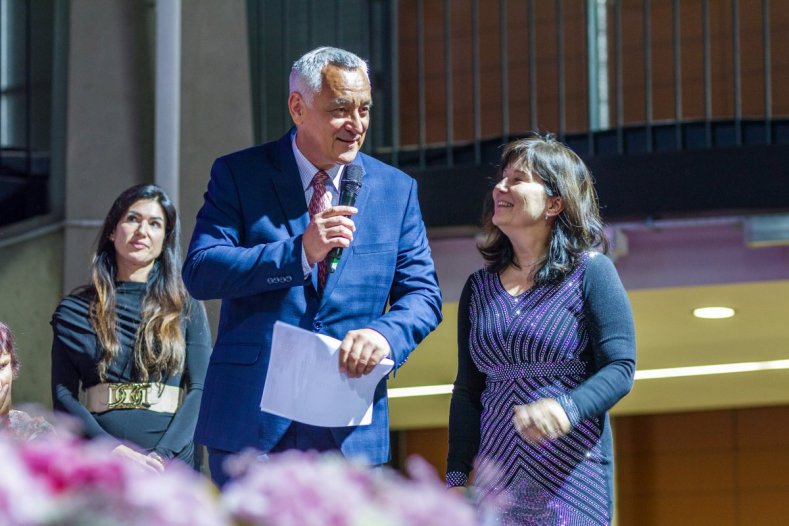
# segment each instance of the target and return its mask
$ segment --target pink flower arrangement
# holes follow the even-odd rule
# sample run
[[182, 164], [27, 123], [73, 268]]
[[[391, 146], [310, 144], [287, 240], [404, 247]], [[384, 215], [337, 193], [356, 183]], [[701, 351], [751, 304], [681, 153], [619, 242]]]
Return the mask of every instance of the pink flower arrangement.
[[14, 443], [0, 435], [0, 524], [7, 524], [11, 526], [33, 524], [41, 524], [40, 519], [47, 515], [49, 502], [46, 497], [48, 493], [48, 486], [45, 482], [35, 478], [19, 456]]
[[408, 460], [408, 479], [387, 468], [372, 469], [346, 460], [339, 455], [292, 451], [260, 461], [256, 453], [244, 453], [231, 459], [229, 466], [236, 476], [221, 495], [206, 478], [174, 462], [162, 473], [150, 472], [111, 452], [112, 445], [97, 441], [87, 442], [62, 434], [28, 442], [21, 442], [0, 434], [0, 524], [11, 526], [136, 526], [140, 525], [175, 526], [364, 526], [475, 526], [479, 524], [475, 511], [463, 497], [446, 489], [432, 468], [421, 457]]
[[230, 462], [229, 468], [237, 478], [229, 484], [223, 497], [223, 504], [232, 516], [243, 523], [255, 526], [360, 526], [364, 525], [397, 526], [476, 526], [477, 518], [473, 508], [460, 496], [446, 489], [431, 466], [421, 458], [413, 457], [408, 461], [409, 480], [386, 468], [372, 470], [364, 466], [349, 462], [338, 455], [293, 451], [270, 457], [262, 462], [255, 459], [255, 453], [243, 454]]
[[111, 453], [111, 445], [100, 442], [84, 442], [68, 436], [52, 436], [37, 441], [19, 442], [0, 435], [0, 524], [11, 526], [62, 526], [101, 525], [138, 526], [154, 524], [164, 526], [219, 526], [232, 524], [217, 502], [211, 485], [204, 478], [185, 467], [174, 465], [161, 474], [153, 473]]

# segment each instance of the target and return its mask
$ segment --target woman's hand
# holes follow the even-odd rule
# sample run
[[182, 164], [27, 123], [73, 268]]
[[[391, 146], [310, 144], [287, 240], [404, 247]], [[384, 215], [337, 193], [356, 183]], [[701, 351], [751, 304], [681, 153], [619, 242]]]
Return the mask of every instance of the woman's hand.
[[128, 459], [140, 465], [144, 468], [156, 472], [163, 472], [165, 467], [164, 463], [152, 457], [147, 456], [136, 451], [124, 445], [119, 445], [113, 449], [113, 453], [117, 455]]
[[447, 488], [449, 491], [458, 495], [459, 496], [466, 498], [468, 497], [468, 488], [465, 486], [455, 486]]
[[567, 434], [572, 426], [564, 410], [556, 400], [551, 398], [543, 398], [529, 404], [518, 405], [513, 408], [514, 412], [513, 420], [516, 430], [523, 439], [534, 444], [546, 440], [553, 440]]

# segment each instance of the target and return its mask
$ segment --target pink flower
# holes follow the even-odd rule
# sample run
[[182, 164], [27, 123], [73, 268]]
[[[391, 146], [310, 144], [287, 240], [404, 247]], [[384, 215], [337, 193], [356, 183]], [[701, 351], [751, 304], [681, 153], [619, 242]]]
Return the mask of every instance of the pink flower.
[[441, 525], [464, 526], [474, 526], [478, 523], [476, 513], [466, 500], [454, 492], [448, 491], [432, 466], [419, 456], [411, 456], [406, 465], [410, 480], [405, 479], [393, 473], [385, 491], [380, 494], [379, 501], [386, 510], [387, 515], [396, 519], [397, 523], [410, 526], [437, 526]]
[[41, 523], [48, 514], [51, 505], [49, 488], [29, 473], [25, 464], [19, 457], [17, 450], [18, 443], [4, 435], [0, 434], [0, 488], [0, 524], [11, 526], [18, 526]]
[[166, 526], [221, 526], [230, 524], [228, 516], [220, 509], [214, 487], [202, 476], [185, 466], [173, 462], [164, 473], [158, 474], [143, 470], [134, 470], [127, 478], [121, 505], [134, 512], [135, 518], [130, 524], [143, 526], [152, 524]]
[[[223, 496], [223, 504], [236, 520], [255, 526], [357, 526], [368, 524], [391, 526], [426, 526], [430, 525], [475, 526], [476, 514], [467, 502], [453, 493], [448, 492], [431, 467], [422, 459], [410, 460], [409, 464], [413, 479], [409, 480], [385, 468], [374, 470], [348, 461], [335, 454], [321, 455], [294, 451], [272, 456], [267, 460], [260, 462], [245, 454], [243, 464], [245, 473], [235, 481], [229, 484]], [[231, 470], [241, 464], [231, 462]]]
[[119, 526], [229, 526], [234, 523], [255, 526], [361, 526], [371, 524], [378, 526], [475, 526], [476, 518], [473, 508], [455, 493], [447, 491], [433, 469], [423, 459], [413, 458], [408, 461], [409, 479], [386, 468], [372, 470], [333, 454], [324, 455], [294, 451], [272, 456], [267, 461], [258, 461], [258, 453], [244, 453], [230, 460], [229, 466], [237, 477], [220, 497], [206, 478], [179, 464], [173, 464], [163, 473], [151, 472], [111, 452], [112, 445], [96, 441], [87, 442], [62, 434], [27, 443], [0, 438], [0, 524], [12, 526], [41, 526], [93, 524], [111, 524]]
[[185, 466], [173, 464], [163, 473], [154, 473], [112, 453], [112, 445], [100, 442], [84, 442], [68, 436], [53, 436], [43, 440], [24, 443], [0, 440], [0, 455], [4, 460], [0, 464], [0, 524], [12, 526], [43, 526], [69, 524], [111, 524], [121, 526], [229, 526], [232, 522], [219, 506], [216, 492], [208, 480]]
[[350, 464], [340, 457], [333, 455], [320, 456], [316, 454], [293, 451], [273, 456], [265, 462], [254, 461], [242, 477], [228, 485], [223, 496], [224, 505], [236, 519], [257, 525], [285, 526], [294, 525], [309, 526], [313, 525], [352, 526], [359, 510], [368, 507], [371, 499], [369, 474], [361, 467]]
[[60, 438], [54, 436], [42, 440], [25, 443], [20, 446], [20, 454], [29, 471], [32, 475], [45, 483], [53, 493], [58, 494], [74, 490], [84, 491], [94, 488], [98, 491], [121, 491], [125, 483], [128, 466], [123, 460], [111, 453], [111, 445], [97, 442], [85, 443], [71, 437]]

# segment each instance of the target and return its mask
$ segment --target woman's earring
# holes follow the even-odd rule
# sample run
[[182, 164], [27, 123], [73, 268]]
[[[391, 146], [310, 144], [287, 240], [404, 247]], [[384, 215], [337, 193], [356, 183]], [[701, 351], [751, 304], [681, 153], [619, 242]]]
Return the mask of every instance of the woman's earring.
[[548, 221], [549, 219], [548, 213], [546, 212], [544, 216], [545, 221]]

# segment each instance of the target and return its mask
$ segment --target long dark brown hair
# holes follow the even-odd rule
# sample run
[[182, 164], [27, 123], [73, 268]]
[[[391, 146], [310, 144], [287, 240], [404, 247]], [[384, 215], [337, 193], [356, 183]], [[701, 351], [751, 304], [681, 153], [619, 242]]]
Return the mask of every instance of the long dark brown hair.
[[117, 267], [115, 247], [111, 237], [116, 227], [134, 203], [140, 200], [155, 200], [162, 208], [165, 214], [165, 235], [161, 254], [155, 261], [148, 275], [146, 290], [141, 309], [141, 322], [137, 332], [134, 350], [134, 361], [139, 381], [147, 382], [152, 378], [158, 381], [183, 370], [185, 359], [185, 343], [181, 328], [181, 315], [188, 305], [187, 294], [180, 275], [180, 228], [175, 207], [163, 190], [156, 185], [142, 184], [127, 189], [115, 200], [105, 218], [102, 230], [97, 240], [97, 248], [91, 264], [92, 297], [90, 305], [90, 320], [103, 351], [97, 366], [100, 381], [105, 381], [109, 364], [117, 357], [120, 349], [119, 339], [116, 330], [116, 287]]
[[[577, 154], [550, 134], [542, 135], [534, 133], [531, 137], [514, 141], [506, 145], [501, 156], [499, 178], [509, 165], [541, 177], [548, 196], [561, 196], [564, 207], [553, 224], [547, 257], [534, 272], [534, 283], [540, 285], [561, 280], [576, 267], [583, 252], [598, 247], [605, 252], [607, 244], [599, 211], [598, 200], [591, 173]], [[511, 265], [517, 266], [511, 241], [492, 221], [493, 215], [492, 194], [485, 201], [483, 228], [487, 238], [477, 247], [487, 264], [488, 271], [499, 273]]]

